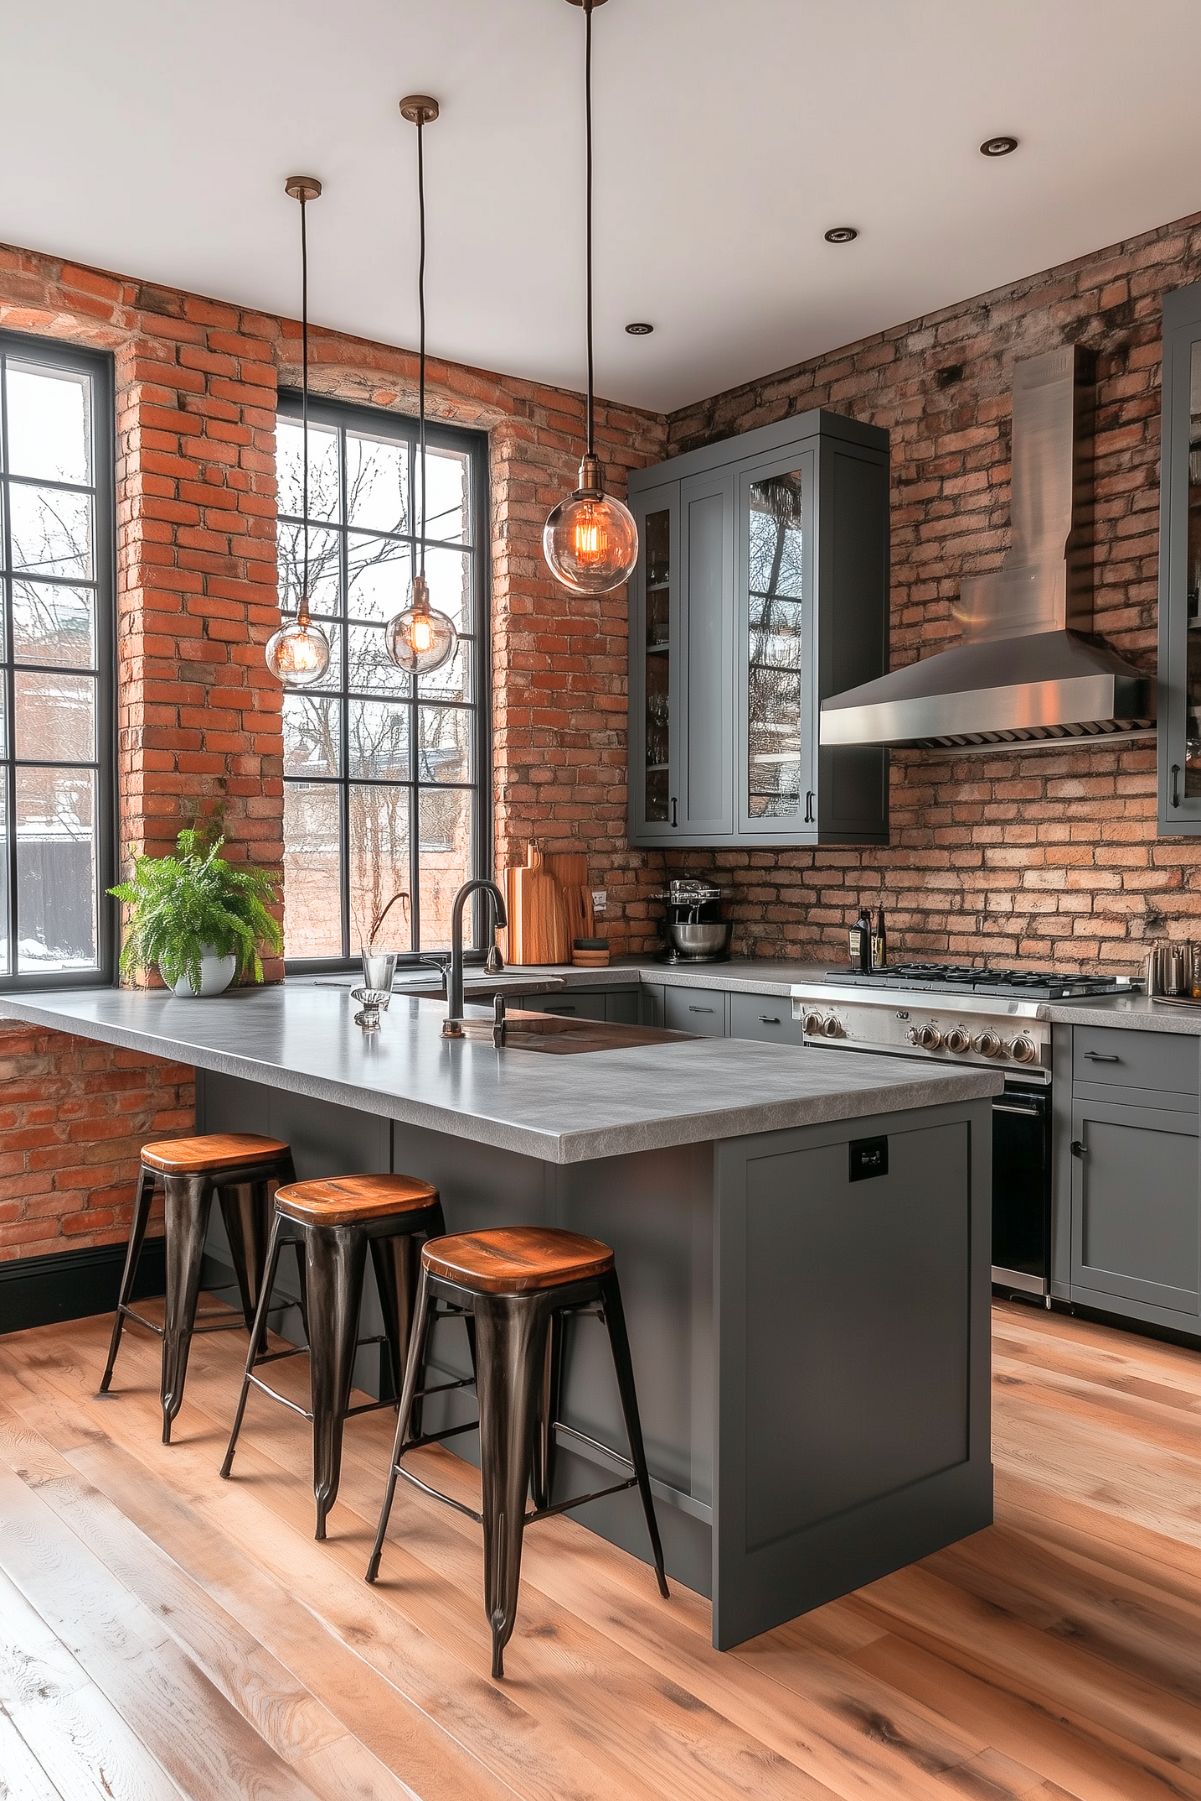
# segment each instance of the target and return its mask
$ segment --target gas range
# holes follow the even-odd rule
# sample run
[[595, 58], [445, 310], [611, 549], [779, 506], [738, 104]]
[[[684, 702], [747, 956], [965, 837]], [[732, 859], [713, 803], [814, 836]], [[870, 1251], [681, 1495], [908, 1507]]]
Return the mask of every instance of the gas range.
[[873, 972], [831, 971], [825, 978], [791, 988], [793, 1015], [802, 1021], [804, 1042], [1004, 1067], [1040, 1082], [1050, 1081], [1051, 1027], [1047, 1002], [1130, 991], [1132, 984], [1127, 978], [1078, 976], [966, 966], [908, 963]]

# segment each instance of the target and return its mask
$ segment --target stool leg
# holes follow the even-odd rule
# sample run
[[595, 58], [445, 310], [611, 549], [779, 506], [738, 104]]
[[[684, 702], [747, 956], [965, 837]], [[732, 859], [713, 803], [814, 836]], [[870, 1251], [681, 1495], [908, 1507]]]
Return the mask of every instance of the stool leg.
[[634, 1375], [622, 1300], [616, 1274], [603, 1277], [601, 1284], [601, 1304], [608, 1332], [632, 1461], [648, 1529], [659, 1591], [666, 1598], [669, 1593], [665, 1575], [661, 1542], [654, 1507], [639, 1415]]
[[168, 1176], [164, 1177], [166, 1242], [166, 1304], [162, 1344], [161, 1398], [163, 1417], [162, 1443], [170, 1444], [172, 1422], [180, 1410], [199, 1292], [204, 1242], [211, 1208], [213, 1190], [207, 1176]]
[[492, 1677], [503, 1677], [503, 1650], [514, 1630], [518, 1597], [523, 1530], [530, 1480], [534, 1434], [544, 1366], [548, 1313], [540, 1297], [508, 1298], [476, 1295], [474, 1306], [478, 1354], [477, 1379], [480, 1419], [485, 1606], [492, 1634]]
[[108, 1393], [124, 1326], [124, 1309], [130, 1302], [147, 1228], [154, 1192], [154, 1174], [144, 1166], [140, 1169], [133, 1206], [127, 1252], [120, 1287], [107, 1361], [99, 1388], [100, 1393]]
[[554, 1311], [548, 1319], [541, 1397], [534, 1451], [532, 1490], [535, 1507], [540, 1509], [550, 1505], [552, 1497], [554, 1456], [555, 1450], [553, 1428], [558, 1412], [561, 1381], [563, 1316]]
[[419, 1276], [391, 1459], [387, 1483], [374, 1543], [365, 1576], [367, 1582], [374, 1583], [377, 1579], [383, 1546], [398, 1479], [398, 1467], [408, 1436], [414, 1409], [414, 1397], [423, 1380], [425, 1346], [427, 1341], [430, 1307], [428, 1274], [422, 1266]]
[[408, 1353], [413, 1321], [413, 1310], [418, 1280], [420, 1239], [418, 1235], [404, 1232], [384, 1237], [376, 1237], [370, 1240], [370, 1253], [383, 1316], [385, 1343], [382, 1347], [381, 1376], [387, 1371], [391, 1384], [391, 1395], [399, 1400]]
[[313, 1476], [316, 1507], [316, 1539], [325, 1539], [326, 1517], [335, 1500], [339, 1486], [344, 1416], [348, 1405], [356, 1350], [367, 1243], [362, 1231], [337, 1227], [310, 1228], [306, 1235], [307, 1292], [310, 1321], [310, 1365], [313, 1423]]
[[237, 1408], [226, 1453], [220, 1471], [222, 1479], [228, 1479], [243, 1421], [250, 1388], [250, 1375], [265, 1346], [268, 1324], [271, 1291], [280, 1252], [281, 1218], [276, 1213], [271, 1226], [263, 1280], [260, 1288], [258, 1304], [252, 1326]]
[[218, 1188], [218, 1195], [232, 1257], [242, 1310], [247, 1330], [252, 1328], [262, 1287], [269, 1227], [268, 1187], [265, 1180]]

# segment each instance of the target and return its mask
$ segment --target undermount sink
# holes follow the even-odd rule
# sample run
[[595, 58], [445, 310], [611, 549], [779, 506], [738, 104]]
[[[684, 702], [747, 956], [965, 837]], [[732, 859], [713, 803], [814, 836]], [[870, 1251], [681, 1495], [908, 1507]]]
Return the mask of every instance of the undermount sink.
[[498, 1049], [536, 1052], [545, 1054], [570, 1055], [635, 1048], [663, 1043], [691, 1041], [697, 1034], [657, 1028], [617, 1024], [523, 1011], [506, 1017], [500, 1027], [500, 1043], [496, 1041], [497, 1028], [492, 1017], [470, 1017], [461, 1021], [461, 1038], [497, 1045]]

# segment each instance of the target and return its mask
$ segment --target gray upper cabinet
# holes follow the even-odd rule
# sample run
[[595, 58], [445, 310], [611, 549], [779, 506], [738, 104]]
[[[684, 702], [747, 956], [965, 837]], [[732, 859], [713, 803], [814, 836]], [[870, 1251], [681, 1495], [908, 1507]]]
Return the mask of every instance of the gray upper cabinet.
[[883, 673], [888, 666], [888, 438], [883, 431], [817, 410], [680, 457], [631, 477], [631, 502], [640, 530], [640, 558], [630, 590], [630, 830], [634, 845], [815, 844], [821, 842], [885, 842], [887, 835], [887, 753], [875, 748], [818, 748], [819, 706], [825, 696]]
[[1201, 835], [1201, 282], [1165, 296], [1162, 405], [1158, 764], [1159, 768], [1159, 831], [1168, 835]]

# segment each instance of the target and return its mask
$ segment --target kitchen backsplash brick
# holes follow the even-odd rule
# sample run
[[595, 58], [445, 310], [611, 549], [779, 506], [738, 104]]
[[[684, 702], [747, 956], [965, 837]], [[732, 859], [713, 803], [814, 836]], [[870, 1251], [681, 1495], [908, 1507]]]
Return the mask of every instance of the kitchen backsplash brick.
[[[1201, 215], [1194, 216], [714, 397], [668, 419], [668, 446], [674, 454], [814, 406], [828, 406], [891, 432], [892, 655], [895, 666], [945, 647], [959, 636], [952, 609], [964, 578], [997, 568], [1009, 539], [1009, 441], [1013, 363], [1066, 341], [1081, 343], [1096, 356], [1094, 607], [1096, 630], [1133, 662], [1154, 668], [1157, 612], [1161, 307], [1164, 293], [1201, 277]], [[1001, 957], [1074, 969], [1135, 970], [1146, 937], [1201, 931], [1201, 841], [1156, 838], [1155, 751], [1149, 740], [976, 754], [901, 751], [892, 760], [890, 844], [884, 847], [687, 854], [679, 865], [713, 870], [729, 890], [738, 945], [748, 955], [844, 956], [847, 926], [862, 902], [886, 906], [892, 950], [941, 957]]]

